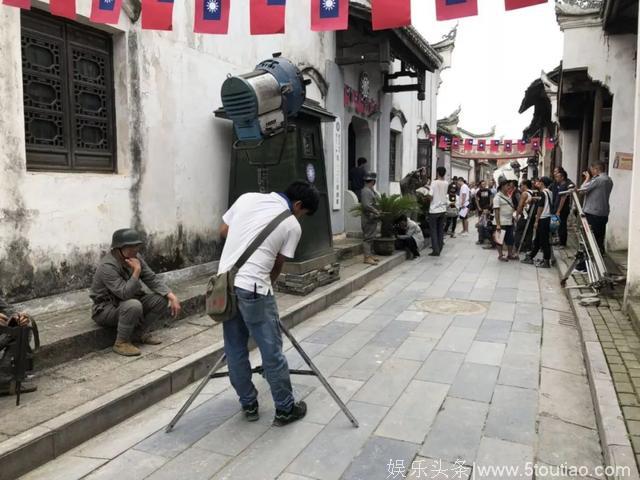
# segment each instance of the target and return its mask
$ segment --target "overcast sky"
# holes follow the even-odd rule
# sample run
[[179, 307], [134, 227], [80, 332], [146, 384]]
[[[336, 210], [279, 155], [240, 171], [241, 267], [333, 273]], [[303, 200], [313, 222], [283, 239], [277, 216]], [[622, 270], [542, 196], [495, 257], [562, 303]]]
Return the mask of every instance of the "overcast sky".
[[[438, 118], [446, 117], [461, 104], [462, 110], [460, 126], [475, 133], [485, 133], [493, 124], [497, 125], [496, 136], [514, 139], [521, 138], [522, 130], [530, 123], [533, 108], [521, 115], [517, 113], [525, 91], [532, 81], [540, 76], [541, 69], [547, 72], [558, 66], [562, 55], [562, 36], [555, 18], [554, 0], [544, 4], [508, 12], [504, 10], [504, 0], [479, 0], [479, 16], [460, 19], [451, 68], [444, 71], [438, 99]], [[439, 22], [435, 20], [435, 2], [431, 0], [412, 0], [412, 23], [431, 44], [438, 41], [455, 26], [456, 21]]]

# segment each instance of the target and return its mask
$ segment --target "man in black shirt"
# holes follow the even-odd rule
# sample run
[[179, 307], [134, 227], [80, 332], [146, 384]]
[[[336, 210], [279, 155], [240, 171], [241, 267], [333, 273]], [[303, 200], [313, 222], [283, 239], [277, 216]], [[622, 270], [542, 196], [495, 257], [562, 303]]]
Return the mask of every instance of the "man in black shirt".
[[487, 182], [483, 179], [475, 196], [474, 201], [476, 204], [479, 218], [478, 227], [478, 239], [477, 244], [482, 245], [487, 239], [491, 240], [491, 235], [490, 228], [488, 227], [493, 201], [492, 197], [493, 197], [491, 189], [487, 187]]
[[560, 226], [558, 231], [559, 239], [559, 246], [565, 247], [567, 243], [567, 223], [571, 208], [571, 199], [569, 195], [559, 195], [563, 192], [575, 187], [572, 181], [567, 178], [567, 172], [561, 167], [557, 167], [554, 171], [554, 177], [555, 181], [552, 187], [552, 193], [553, 203], [552, 212], [560, 218]]

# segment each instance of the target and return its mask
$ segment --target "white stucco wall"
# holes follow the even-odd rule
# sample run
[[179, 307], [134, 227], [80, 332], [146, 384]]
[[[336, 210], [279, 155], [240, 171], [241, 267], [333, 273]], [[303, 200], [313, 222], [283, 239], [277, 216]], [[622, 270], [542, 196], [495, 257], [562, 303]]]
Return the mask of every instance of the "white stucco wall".
[[560, 147], [562, 150], [562, 166], [567, 171], [569, 178], [575, 182], [580, 181], [578, 160], [579, 156], [580, 146], [579, 139], [580, 135], [578, 130], [568, 130], [560, 132]]
[[593, 26], [564, 30], [564, 43], [563, 68], [567, 70], [587, 67], [590, 77], [606, 86], [613, 96], [609, 173], [614, 183], [614, 187], [611, 198], [611, 204], [621, 208], [612, 208], [607, 231], [607, 245], [610, 250], [627, 249], [629, 236], [629, 213], [628, 209], [632, 171], [613, 169], [613, 163], [616, 152], [633, 153], [634, 139], [635, 62], [637, 43], [637, 35], [605, 35], [601, 27]]
[[[138, 219], [147, 233], [161, 245], [196, 237], [214, 241], [221, 215], [227, 206], [231, 131], [231, 123], [213, 118], [213, 111], [220, 106], [220, 87], [227, 74], [247, 73], [260, 61], [279, 51], [299, 66], [312, 66], [325, 75], [325, 60], [335, 58], [335, 35], [311, 32], [307, 2], [290, 2], [287, 8], [287, 35], [253, 37], [249, 35], [249, 2], [233, 2], [229, 35], [200, 35], [192, 32], [194, 2], [176, 2], [174, 9], [174, 32], [141, 31], [139, 21], [133, 26], [123, 10], [117, 27], [91, 25], [113, 33], [118, 170], [116, 174], [96, 174], [27, 172], [24, 141], [19, 9], [0, 5], [0, 104], [2, 108], [0, 154], [3, 193], [0, 197], [0, 258], [6, 276], [12, 273], [9, 258], [15, 258], [12, 248], [19, 244], [24, 260], [22, 270], [28, 267], [35, 276], [46, 271], [60, 271], [77, 263], [92, 263], [107, 245], [114, 229], [135, 224]], [[91, 0], [78, 0], [79, 21], [88, 24]], [[134, 141], [140, 141], [141, 163], [138, 170], [131, 152]], [[34, 1], [34, 9], [46, 5]], [[138, 49], [131, 47], [137, 39]], [[23, 273], [16, 267], [15, 275]], [[139, 77], [139, 89], [134, 83]]]

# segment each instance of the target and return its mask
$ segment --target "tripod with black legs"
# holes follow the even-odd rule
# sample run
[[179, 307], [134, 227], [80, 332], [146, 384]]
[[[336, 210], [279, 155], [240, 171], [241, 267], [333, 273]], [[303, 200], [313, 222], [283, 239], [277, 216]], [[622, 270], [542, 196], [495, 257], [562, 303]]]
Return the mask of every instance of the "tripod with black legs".
[[[354, 427], [360, 427], [354, 416], [309, 357], [288, 329], [284, 325], [278, 318], [278, 323], [281, 330], [287, 337], [303, 359], [310, 368], [310, 370], [306, 370], [290, 369], [291, 374], [316, 376], [321, 383], [347, 417]], [[223, 354], [216, 362], [166, 428], [165, 433], [171, 432], [177, 423], [188, 409], [207, 384], [211, 378], [218, 378], [228, 376], [230, 372], [217, 372], [227, 357]], [[252, 373], [256, 373], [263, 374], [264, 369], [261, 365], [252, 369]]]

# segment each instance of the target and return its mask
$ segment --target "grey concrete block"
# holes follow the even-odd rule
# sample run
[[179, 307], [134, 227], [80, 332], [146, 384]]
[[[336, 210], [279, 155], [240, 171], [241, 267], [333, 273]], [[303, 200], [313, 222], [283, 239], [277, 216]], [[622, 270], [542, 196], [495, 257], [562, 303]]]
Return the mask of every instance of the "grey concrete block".
[[382, 364], [387, 359], [392, 355], [394, 348], [384, 347], [372, 345], [367, 345], [360, 350], [355, 356], [345, 362], [334, 374], [334, 376], [356, 380], [367, 381]]
[[538, 389], [539, 384], [540, 356], [528, 354], [511, 353], [507, 355], [504, 355], [498, 381], [499, 384], [532, 389]]
[[506, 302], [510, 303], [512, 302], [516, 302], [518, 297], [518, 289], [514, 288], [507, 288], [498, 286], [495, 291], [493, 296], [492, 301], [499, 302]]
[[498, 343], [474, 341], [471, 346], [465, 358], [465, 362], [498, 366], [502, 363], [502, 359], [506, 344]]
[[365, 443], [387, 411], [386, 407], [377, 406], [351, 401], [348, 405], [360, 424], [360, 428], [353, 428], [350, 423], [340, 416], [336, 416], [306, 447], [287, 468], [287, 472], [310, 476], [317, 479], [338, 479], [348, 467], [354, 457]]
[[485, 403], [448, 397], [445, 402], [442, 409], [438, 414], [432, 428], [429, 432], [419, 454], [431, 458], [445, 460], [452, 463], [463, 458], [466, 464], [470, 464], [474, 461], [482, 433], [489, 406]]
[[489, 310], [486, 317], [494, 320], [498, 320], [513, 321], [515, 314], [515, 302], [506, 302], [492, 301], [490, 305]]
[[469, 349], [477, 332], [477, 329], [450, 326], [447, 330], [438, 343], [436, 347], [438, 350], [458, 352], [461, 353], [466, 353]]
[[65, 455], [53, 460], [21, 477], [21, 480], [36, 480], [40, 479], [53, 480], [64, 480], [79, 479], [84, 477], [104, 464], [109, 461], [107, 459], [89, 458], [79, 456]]
[[420, 324], [414, 329], [414, 334], [425, 337], [439, 340], [452, 323], [454, 318], [453, 316], [443, 315], [428, 314]]
[[483, 402], [490, 402], [491, 400], [499, 371], [499, 367], [493, 366], [468, 363], [464, 363], [460, 369], [450, 389], [449, 395], [455, 397]]
[[333, 321], [318, 330], [306, 339], [307, 342], [329, 345], [341, 338], [347, 333], [355, 327], [355, 325], [337, 321]]
[[558, 325], [549, 324], [545, 324], [543, 333], [542, 356], [542, 366], [564, 371], [579, 375], [585, 375], [586, 372], [583, 359], [579, 336], [577, 329]]
[[542, 367], [541, 373], [540, 396], [540, 412], [547, 415], [589, 428], [596, 428], [595, 416], [587, 378], [569, 373]]
[[538, 408], [538, 391], [514, 387], [497, 385], [494, 394], [488, 416], [485, 431], [486, 436], [528, 445], [534, 445], [536, 437], [535, 427]]
[[476, 335], [475, 339], [479, 341], [502, 343], [507, 343], [512, 326], [512, 322], [498, 320], [486, 319], [482, 323]]
[[433, 383], [416, 380], [411, 382], [376, 430], [376, 435], [417, 443], [422, 443], [434, 420], [449, 390], [449, 386], [445, 384]]
[[417, 444], [374, 436], [370, 438], [363, 447], [360, 453], [356, 456], [346, 472], [342, 475], [341, 479], [346, 480], [387, 480], [389, 477], [389, 461], [392, 460], [396, 466], [398, 461], [409, 470], [416, 453], [419, 447]]
[[168, 462], [147, 478], [149, 480], [174, 480], [180, 478], [187, 478], [190, 480], [208, 480], [228, 462], [232, 458], [195, 447], [192, 447]]
[[[317, 386], [309, 396], [305, 398], [308, 408], [305, 421], [318, 424], [328, 424], [335, 416], [340, 416], [347, 422], [347, 418], [340, 409], [338, 405], [325, 388], [316, 380]], [[347, 403], [362, 386], [364, 382], [334, 377], [326, 378], [332, 387], [343, 402]]]
[[374, 330], [368, 330], [359, 326], [347, 333], [327, 348], [324, 353], [331, 356], [341, 357], [347, 359], [353, 356], [378, 333]]
[[377, 371], [362, 387], [355, 396], [353, 400], [379, 405], [388, 406], [392, 406], [404, 390], [422, 364], [420, 362], [391, 358], [386, 361], [383, 364]]
[[[482, 479], [531, 479], [532, 475], [527, 475], [524, 470], [524, 466], [533, 462], [534, 458], [534, 452], [533, 447], [529, 446], [488, 437], [483, 437], [480, 442], [477, 458], [473, 473], [475, 478]], [[511, 468], [515, 468], [519, 469], [518, 474], [514, 475], [508, 475], [505, 470], [502, 475], [496, 475], [495, 467]]]
[[398, 358], [423, 362], [427, 359], [435, 346], [436, 342], [432, 340], [416, 336], [411, 335], [406, 339], [395, 352], [393, 355], [394, 358]]
[[84, 478], [92, 480], [111, 480], [116, 478], [119, 480], [136, 480], [146, 477], [166, 463], [167, 459], [161, 456], [133, 449], [124, 453]]
[[462, 353], [434, 350], [429, 356], [415, 376], [416, 379], [425, 381], [450, 384], [453, 382], [464, 360], [465, 354]]
[[398, 321], [393, 321], [381, 330], [369, 343], [369, 345], [384, 346], [382, 347], [396, 348], [400, 346], [408, 337], [411, 331], [415, 329], [417, 325], [416, 322]]
[[356, 324], [360, 324], [362, 321], [373, 313], [371, 310], [365, 309], [353, 308], [347, 312], [343, 315], [337, 320], [338, 322]]

